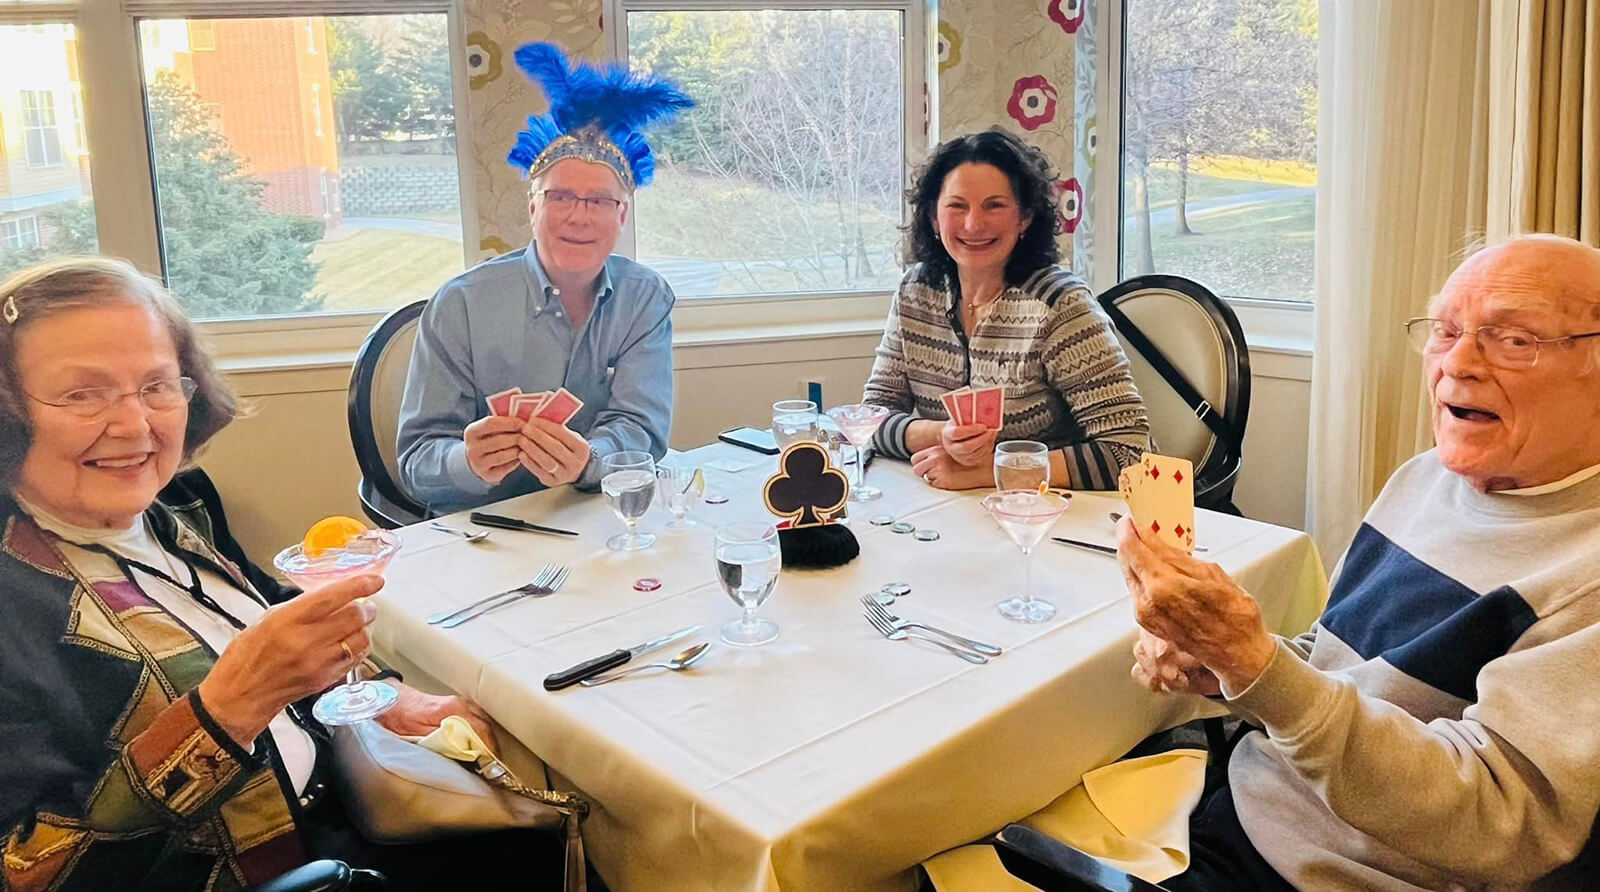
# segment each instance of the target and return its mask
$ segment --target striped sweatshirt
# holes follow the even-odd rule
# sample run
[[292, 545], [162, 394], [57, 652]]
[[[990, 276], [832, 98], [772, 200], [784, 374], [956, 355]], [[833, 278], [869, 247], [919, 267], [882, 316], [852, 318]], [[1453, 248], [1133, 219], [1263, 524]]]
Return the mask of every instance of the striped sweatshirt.
[[1229, 762], [1229, 783], [1242, 826], [1261, 855], [1296, 888], [1327, 890], [1594, 888], [1593, 864], [1563, 867], [1584, 849], [1600, 804], [1600, 474], [1540, 494], [1481, 493], [1445, 468], [1432, 450], [1400, 468], [1377, 499], [1338, 567], [1329, 607], [1310, 633], [1280, 646], [1265, 672], [1243, 692], [1226, 691], [1235, 710], [1266, 730], [1247, 734]]
[[905, 436], [912, 419], [948, 420], [940, 395], [963, 386], [1005, 388], [1004, 423], [997, 441], [1031, 439], [1064, 451], [1072, 489], [1116, 490], [1120, 469], [1137, 462], [1150, 443], [1147, 414], [1112, 324], [1081, 279], [1059, 266], [1043, 267], [1021, 284], [1006, 288], [968, 340], [958, 322], [957, 285], [937, 280], [921, 263], [909, 267], [895, 295], [863, 400], [894, 410], [875, 435], [874, 446], [879, 452], [903, 459], [910, 458]]

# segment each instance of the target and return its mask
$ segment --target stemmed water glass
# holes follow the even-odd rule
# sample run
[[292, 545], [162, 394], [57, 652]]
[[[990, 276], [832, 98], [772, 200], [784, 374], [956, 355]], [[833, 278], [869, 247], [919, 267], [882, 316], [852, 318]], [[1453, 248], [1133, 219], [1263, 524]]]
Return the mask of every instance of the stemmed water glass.
[[781, 572], [782, 560], [777, 528], [764, 522], [735, 522], [716, 529], [715, 554], [718, 578], [723, 590], [744, 610], [741, 618], [725, 625], [721, 630], [722, 641], [737, 646], [756, 646], [771, 642], [779, 636], [779, 627], [774, 621], [756, 617], [756, 611], [769, 597]]
[[606, 543], [611, 550], [619, 551], [643, 550], [655, 544], [656, 538], [654, 534], [638, 532], [637, 522], [648, 510], [657, 487], [655, 465], [652, 456], [648, 452], [622, 451], [603, 457], [601, 488], [612, 510], [626, 526], [626, 532], [609, 538]]
[[981, 503], [1023, 553], [1023, 587], [1020, 595], [1001, 602], [998, 606], [999, 612], [1008, 619], [1018, 622], [1035, 623], [1046, 621], [1054, 615], [1057, 607], [1051, 602], [1033, 597], [1031, 573], [1031, 555], [1034, 548], [1044, 538], [1067, 507], [1068, 501], [1056, 493], [1033, 490], [1001, 490], [986, 496]]
[[795, 442], [815, 442], [819, 440], [818, 414], [819, 410], [817, 404], [808, 400], [783, 400], [774, 403], [772, 407], [772, 432], [779, 448], [784, 449]]
[[665, 525], [666, 530], [683, 531], [695, 528], [698, 523], [686, 516], [702, 496], [703, 482], [697, 485], [696, 476], [699, 472], [696, 468], [660, 465], [656, 469], [660, 497], [662, 504], [673, 514], [673, 519]]
[[[324, 586], [362, 575], [381, 575], [400, 547], [401, 540], [395, 533], [385, 530], [370, 530], [345, 546], [328, 549], [314, 557], [304, 553], [302, 544], [296, 544], [279, 552], [273, 562], [277, 570], [308, 594]], [[324, 693], [313, 706], [313, 716], [324, 725], [342, 725], [355, 724], [382, 714], [394, 706], [398, 696], [394, 688], [383, 683], [361, 680], [354, 665], [347, 674], [346, 683]]]
[[866, 447], [870, 444], [875, 433], [890, 413], [888, 407], [878, 405], [852, 404], [832, 408], [828, 413], [846, 439], [856, 448], [856, 459], [852, 476], [849, 499], [853, 501], [865, 501], [878, 498], [883, 494], [880, 489], [865, 485], [863, 481], [863, 467]]
[[1015, 440], [996, 444], [993, 462], [996, 490], [1037, 490], [1043, 485], [1048, 484], [1050, 476], [1050, 462], [1049, 451], [1044, 443], [1030, 440]]

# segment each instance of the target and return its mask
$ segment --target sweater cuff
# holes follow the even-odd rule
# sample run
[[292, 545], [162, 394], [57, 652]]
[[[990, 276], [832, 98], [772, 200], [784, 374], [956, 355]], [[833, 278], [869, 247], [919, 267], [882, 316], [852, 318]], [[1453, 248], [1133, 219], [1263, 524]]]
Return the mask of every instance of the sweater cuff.
[[906, 438], [910, 425], [914, 419], [912, 415], [904, 412], [896, 412], [889, 415], [874, 434], [872, 444], [874, 450], [885, 455], [903, 460], [910, 460], [910, 452], [906, 442]]
[[1292, 739], [1313, 728], [1326, 713], [1333, 695], [1332, 680], [1297, 655], [1282, 637], [1275, 636], [1278, 645], [1267, 666], [1254, 682], [1240, 691], [1231, 691], [1225, 683], [1222, 688], [1226, 700], [1234, 710], [1267, 730], [1273, 738], [1283, 740]]

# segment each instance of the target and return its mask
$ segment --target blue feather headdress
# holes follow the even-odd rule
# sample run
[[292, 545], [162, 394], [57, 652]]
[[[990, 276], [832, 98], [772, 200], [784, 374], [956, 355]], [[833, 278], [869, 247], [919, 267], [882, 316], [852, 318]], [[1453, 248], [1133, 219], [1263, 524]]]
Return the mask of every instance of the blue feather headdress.
[[649, 182], [654, 172], [654, 154], [640, 129], [695, 105], [691, 99], [668, 82], [649, 76], [637, 75], [616, 64], [598, 68], [583, 63], [572, 67], [561, 50], [551, 43], [530, 43], [515, 50], [515, 62], [529, 78], [541, 84], [550, 104], [545, 116], [529, 116], [527, 129], [520, 131], [507, 160], [534, 178], [559, 160], [574, 157], [611, 166], [629, 192]]

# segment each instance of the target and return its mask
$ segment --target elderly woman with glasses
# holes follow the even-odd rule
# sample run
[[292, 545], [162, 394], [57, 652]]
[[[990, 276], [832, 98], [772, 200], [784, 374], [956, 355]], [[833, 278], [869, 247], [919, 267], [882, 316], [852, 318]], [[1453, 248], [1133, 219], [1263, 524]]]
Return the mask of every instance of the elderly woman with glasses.
[[[364, 660], [380, 577], [362, 577], [298, 597], [249, 563], [228, 534], [215, 491], [198, 473], [174, 480], [181, 466], [236, 416], [236, 402], [182, 311], [161, 286], [120, 261], [75, 257], [23, 271], [0, 285], [0, 655], [0, 829], [5, 889], [234, 889], [257, 884], [316, 856], [389, 869], [403, 889], [439, 869], [422, 845], [380, 853], [356, 839], [326, 783], [326, 732], [309, 717], [308, 702]], [[393, 680], [400, 703], [379, 721], [398, 733], [425, 734], [449, 714], [462, 714], [488, 734], [481, 712], [458, 698], [426, 695]]]
[[[1050, 482], [1061, 488], [1115, 490], [1121, 468], [1137, 462], [1149, 443], [1148, 415], [1113, 327], [1082, 279], [1060, 265], [1056, 240], [1058, 209], [1053, 174], [1043, 153], [1003, 130], [996, 128], [946, 141], [935, 148], [907, 195], [911, 207], [905, 249], [908, 268], [896, 292], [863, 399], [891, 410], [872, 440], [875, 450], [911, 462], [913, 471], [934, 487], [952, 490], [994, 486], [993, 457], [999, 440], [1035, 440], [1049, 448]], [[1003, 407], [999, 425], [952, 418], [941, 396], [963, 387], [1002, 390]]]
[[1154, 690], [1219, 695], [1251, 726], [1227, 762], [1226, 783], [1208, 793], [1191, 818], [1192, 867], [1163, 885], [1174, 890], [1236, 889], [1592, 888], [1594, 873], [1576, 864], [1600, 811], [1600, 380], [1600, 250], [1554, 236], [1532, 236], [1481, 250], [1456, 269], [1424, 317], [1406, 325], [1422, 357], [1436, 445], [1395, 472], [1370, 510], [1335, 572], [1329, 606], [1309, 633], [1289, 641], [1268, 634], [1255, 601], [1217, 567], [1167, 548], [1123, 522], [1119, 528], [1121, 557], [1142, 628], [1133, 675]]

